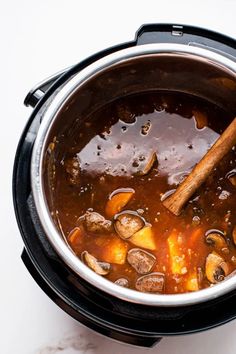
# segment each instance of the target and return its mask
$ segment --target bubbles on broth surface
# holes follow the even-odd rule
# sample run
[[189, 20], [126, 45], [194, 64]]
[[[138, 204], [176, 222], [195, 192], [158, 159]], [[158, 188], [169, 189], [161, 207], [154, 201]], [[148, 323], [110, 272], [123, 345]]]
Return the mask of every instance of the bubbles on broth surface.
[[[230, 122], [232, 116], [210, 103], [182, 93], [173, 93], [154, 92], [121, 98], [93, 113], [93, 117], [88, 117], [89, 123], [79, 127], [78, 140], [71, 146], [70, 136], [63, 137], [63, 144], [69, 153], [64, 154], [64, 163], [57, 166], [56, 175], [57, 181], [54, 193], [55, 204], [62, 229], [79, 258], [85, 250], [99, 262], [106, 262], [110, 264], [109, 272], [104, 276], [110, 280], [138, 290], [157, 289], [163, 293], [179, 293], [198, 290], [210, 286], [213, 278], [222, 280], [236, 268], [236, 229], [234, 238], [234, 228], [236, 224], [235, 206], [236, 188], [236, 153], [235, 148], [227, 155], [204, 184], [191, 199], [179, 218], [173, 215], [163, 207], [162, 200], [175, 190], [207, 151]], [[127, 252], [134, 248], [146, 250], [156, 258], [155, 264], [140, 288], [140, 275], [127, 261]], [[114, 223], [119, 213], [135, 214], [137, 219], [141, 218], [145, 221], [142, 228], [124, 240], [115, 232]], [[108, 234], [88, 232], [83, 217], [88, 210], [99, 214], [99, 222], [111, 221], [112, 227]], [[228, 251], [227, 253], [206, 241], [206, 232], [213, 229], [218, 230], [224, 236]], [[221, 259], [228, 265], [218, 269]], [[133, 191], [130, 195], [124, 194], [129, 188]], [[132, 252], [139, 255], [139, 262], [142, 252]], [[125, 223], [127, 218], [117, 218]], [[156, 281], [155, 286], [151, 286], [150, 281]], [[221, 276], [216, 275], [221, 272]]]

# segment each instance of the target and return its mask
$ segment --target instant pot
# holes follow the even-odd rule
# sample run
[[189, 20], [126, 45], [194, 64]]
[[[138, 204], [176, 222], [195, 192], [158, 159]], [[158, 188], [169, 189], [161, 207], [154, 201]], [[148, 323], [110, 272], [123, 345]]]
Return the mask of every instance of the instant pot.
[[143, 91], [151, 91], [155, 89], [179, 91], [196, 95], [209, 100], [235, 115], [236, 109], [236, 42], [232, 39], [211, 31], [188, 26], [164, 24], [143, 25], [137, 32], [135, 40], [104, 50], [40, 83], [29, 92], [24, 102], [26, 106], [31, 106], [33, 110], [20, 140], [16, 154], [13, 176], [13, 196], [16, 216], [25, 247], [22, 253], [22, 260], [35, 280], [47, 295], [65, 311], [80, 322], [100, 333], [117, 340], [136, 345], [149, 347], [160, 341], [162, 336], [177, 335], [197, 332], [228, 322], [236, 317], [236, 277], [234, 276], [215, 286], [193, 293], [170, 295], [145, 294], [118, 286], [95, 274], [78, 259], [63, 238], [50, 212], [52, 205], [49, 182], [45, 178], [43, 172], [49, 161], [45, 160], [47, 147], [54, 137], [63, 132], [69, 131], [93, 110], [118, 97]]

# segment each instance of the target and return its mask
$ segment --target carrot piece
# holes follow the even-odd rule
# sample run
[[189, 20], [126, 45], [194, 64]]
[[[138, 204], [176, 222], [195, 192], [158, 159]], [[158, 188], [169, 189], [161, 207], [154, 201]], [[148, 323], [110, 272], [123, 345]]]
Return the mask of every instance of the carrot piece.
[[125, 205], [129, 202], [132, 197], [134, 193], [134, 190], [133, 190], [129, 188], [128, 187], [126, 192], [125, 189], [122, 189], [122, 192], [119, 192], [111, 196], [111, 197], [108, 201], [105, 208], [106, 215], [110, 218], [111, 218], [116, 214], [120, 212]]
[[185, 284], [185, 287], [186, 291], [195, 291], [199, 290], [198, 279], [196, 269], [194, 272], [189, 275]]
[[81, 243], [82, 239], [82, 232], [80, 228], [79, 227], [75, 227], [69, 234], [68, 237], [68, 241], [70, 244], [72, 248], [77, 246]]
[[117, 237], [113, 237], [115, 238], [111, 240], [110, 239], [109, 244], [105, 245], [104, 246], [102, 254], [102, 260], [109, 263], [122, 264], [124, 264], [126, 260], [127, 250], [127, 245], [124, 241]]
[[181, 246], [179, 243], [179, 232], [175, 229], [173, 229], [167, 240], [169, 249], [170, 262], [171, 270], [173, 274], [178, 274], [182, 275], [186, 273], [187, 273], [186, 263], [185, 261], [185, 257], [182, 251], [181, 250]]
[[188, 247], [192, 249], [195, 249], [199, 244], [199, 240], [202, 235], [204, 235], [203, 230], [203, 228], [201, 227], [196, 228], [193, 232], [192, 232], [188, 242]]
[[144, 248], [151, 250], [156, 250], [156, 247], [154, 235], [152, 230], [151, 226], [147, 226], [145, 227], [144, 227], [133, 235], [127, 240], [129, 241], [136, 246]]

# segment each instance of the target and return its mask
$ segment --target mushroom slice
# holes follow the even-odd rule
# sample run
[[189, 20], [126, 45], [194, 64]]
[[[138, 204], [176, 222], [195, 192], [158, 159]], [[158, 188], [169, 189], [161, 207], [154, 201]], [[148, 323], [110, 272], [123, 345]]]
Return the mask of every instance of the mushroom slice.
[[195, 110], [193, 110], [193, 114], [195, 119], [197, 129], [202, 129], [207, 125], [208, 121], [206, 114], [202, 112]]
[[86, 265], [90, 268], [96, 273], [100, 275], [107, 275], [109, 272], [111, 268], [111, 266], [109, 263], [105, 262], [99, 262], [96, 258], [86, 251], [85, 251], [81, 253], [81, 258]]
[[208, 255], [206, 259], [205, 270], [207, 279], [212, 283], [215, 284], [224, 280], [224, 279], [229, 273], [229, 267], [228, 265], [222, 257], [215, 252], [214, 251]]
[[228, 279], [235, 276], [236, 274], [236, 270], [232, 271], [227, 277], [224, 278], [227, 279]]
[[128, 251], [127, 260], [130, 265], [140, 274], [146, 274], [150, 272], [154, 266], [154, 265], [156, 261], [156, 257], [150, 253], [146, 251], [136, 248], [134, 248]]
[[162, 273], [159, 272], [155, 272], [150, 274], [142, 276], [143, 277], [138, 278], [135, 285], [136, 289], [142, 292], [155, 293], [161, 293], [164, 291], [165, 279], [165, 275]]
[[205, 235], [205, 242], [209, 245], [213, 246], [215, 249], [225, 252], [223, 253], [228, 253], [228, 246], [226, 241], [223, 235], [223, 234], [220, 233], [215, 231], [211, 231], [213, 232], [207, 232]]
[[97, 233], [111, 232], [112, 230], [112, 225], [111, 221], [107, 220], [100, 214], [96, 212], [93, 212], [87, 211], [83, 217], [85, 224], [86, 228], [88, 232]]
[[150, 172], [154, 165], [157, 161], [157, 157], [156, 152], [152, 152], [150, 156], [148, 158], [143, 168], [139, 172], [140, 175], [146, 175]]
[[233, 186], [236, 186], [236, 174], [230, 177], [228, 177], [229, 180]]
[[129, 287], [129, 283], [127, 279], [125, 278], [120, 278], [118, 279], [114, 282], [116, 285], [117, 285], [128, 288]]
[[235, 247], [236, 245], [236, 227], [235, 225], [232, 232], [232, 236]]
[[144, 227], [145, 223], [143, 219], [139, 216], [135, 214], [124, 212], [126, 213], [119, 214], [115, 219], [114, 226], [117, 233], [122, 239], [127, 239], [129, 238]]

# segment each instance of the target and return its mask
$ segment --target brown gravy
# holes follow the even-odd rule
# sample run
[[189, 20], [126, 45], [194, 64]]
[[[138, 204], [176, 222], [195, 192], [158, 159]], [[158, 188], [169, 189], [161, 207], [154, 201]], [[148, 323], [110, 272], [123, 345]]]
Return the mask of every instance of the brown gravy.
[[[221, 281], [236, 268], [236, 249], [233, 239], [233, 230], [236, 224], [235, 200], [236, 194], [236, 153], [235, 148], [227, 155], [214, 172], [189, 202], [179, 217], [174, 216], [163, 207], [161, 199], [180, 183], [207, 151], [234, 117], [211, 103], [195, 97], [181, 93], [169, 92], [152, 92], [120, 98], [92, 114], [73, 135], [73, 139], [69, 136], [58, 137], [56, 149], [60, 148], [63, 139], [63, 158], [55, 164], [55, 188], [53, 195], [58, 220], [65, 236], [79, 258], [84, 250], [94, 257], [98, 272], [110, 280], [133, 289], [150, 292], [171, 294], [199, 290]], [[114, 225], [119, 219], [109, 211], [108, 201], [114, 194], [130, 193], [127, 203], [118, 210], [118, 215], [125, 212], [141, 219], [142, 227], [148, 227], [152, 234], [150, 242], [155, 244], [147, 248], [142, 247], [121, 236]], [[112, 222], [107, 230], [95, 230], [88, 226], [82, 217], [87, 211], [98, 213], [106, 219]], [[154, 274], [152, 279], [142, 282], [141, 278], [149, 274]], [[217, 234], [219, 239], [207, 238], [207, 234]], [[126, 252], [132, 249], [138, 249], [134, 254]], [[208, 276], [206, 267], [211, 267], [208, 272], [216, 272]], [[208, 259], [208, 266], [205, 262], [209, 254], [214, 255]], [[217, 262], [215, 270], [210, 262]], [[146, 261], [146, 269], [141, 268]], [[153, 287], [156, 280], [159, 285]], [[83, 261], [87, 262], [83, 255]]]

